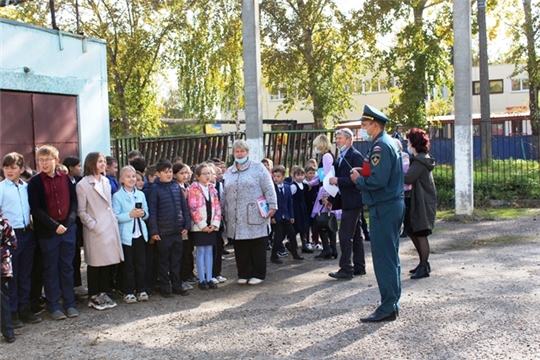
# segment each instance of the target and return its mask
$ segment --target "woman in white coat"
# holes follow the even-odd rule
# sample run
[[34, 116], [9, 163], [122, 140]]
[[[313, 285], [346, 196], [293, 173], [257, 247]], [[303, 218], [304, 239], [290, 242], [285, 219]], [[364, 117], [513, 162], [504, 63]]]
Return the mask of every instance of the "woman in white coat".
[[84, 250], [87, 267], [89, 301], [88, 306], [101, 311], [118, 306], [108, 295], [111, 265], [119, 264], [124, 259], [118, 227], [118, 222], [112, 206], [111, 193], [111, 187], [109, 181], [104, 175], [106, 164], [105, 156], [97, 151], [87, 154], [84, 164], [84, 178], [78, 183], [76, 188], [78, 203], [78, 214], [83, 225]]

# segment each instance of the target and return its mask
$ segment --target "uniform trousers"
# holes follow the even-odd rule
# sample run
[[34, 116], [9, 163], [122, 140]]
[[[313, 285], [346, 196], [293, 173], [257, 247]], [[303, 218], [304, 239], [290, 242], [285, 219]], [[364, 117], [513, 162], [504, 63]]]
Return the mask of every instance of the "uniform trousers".
[[157, 253], [158, 271], [159, 285], [161, 290], [167, 292], [171, 291], [171, 284], [173, 290], [182, 290], [182, 282], [180, 272], [182, 261], [183, 245], [182, 234], [176, 234], [174, 235], [160, 235], [161, 239], [162, 240], [154, 242], [157, 249]]
[[147, 291], [146, 284], [146, 244], [144, 237], [140, 236], [140, 237], [132, 239], [132, 246], [122, 245], [125, 260], [122, 267], [124, 276], [123, 283], [125, 294], [133, 294], [145, 292]]
[[13, 275], [10, 285], [10, 302], [11, 312], [23, 311], [30, 307], [30, 298], [32, 269], [36, 245], [36, 241], [33, 230], [27, 228], [25, 231], [17, 230], [15, 231], [17, 239], [17, 249], [12, 253]]
[[[44, 270], [43, 275], [45, 294], [47, 301], [47, 310], [52, 313], [57, 310], [60, 310], [62, 306], [66, 309], [75, 307], [75, 299], [73, 281], [73, 260], [76, 244], [76, 226], [74, 225], [67, 229], [65, 233], [61, 235], [55, 233], [51, 238], [38, 240], [43, 254]], [[61, 298], [63, 299], [63, 304], [59, 303]]]
[[399, 238], [401, 225], [404, 217], [404, 203], [402, 199], [381, 204], [369, 206], [371, 239], [371, 245], [373, 264], [376, 277], [381, 297], [381, 303], [376, 312], [382, 315], [386, 315], [399, 310], [399, 302], [401, 294], [401, 269], [399, 255]]
[[12, 322], [10, 307], [9, 291], [9, 287], [11, 279], [12, 278], [2, 277], [0, 279], [0, 331], [4, 337], [14, 337], [14, 330]]

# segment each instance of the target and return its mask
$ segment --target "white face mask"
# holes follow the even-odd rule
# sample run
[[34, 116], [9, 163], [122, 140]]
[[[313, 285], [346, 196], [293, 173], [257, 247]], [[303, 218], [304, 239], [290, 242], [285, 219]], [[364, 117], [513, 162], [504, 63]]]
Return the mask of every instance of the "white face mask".
[[317, 148], [315, 148], [315, 154], [319, 154], [322, 152]]
[[362, 138], [366, 141], [372, 141], [372, 136], [368, 134], [366, 129], [360, 129], [360, 133]]

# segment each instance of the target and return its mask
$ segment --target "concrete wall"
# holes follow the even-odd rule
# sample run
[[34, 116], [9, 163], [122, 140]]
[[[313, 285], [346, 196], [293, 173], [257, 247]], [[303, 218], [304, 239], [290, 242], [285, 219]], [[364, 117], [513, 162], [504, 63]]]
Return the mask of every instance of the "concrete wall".
[[[110, 139], [106, 53], [106, 45], [104, 41], [60, 32], [9, 20], [0, 19], [0, 89], [20, 91], [72, 95], [78, 96], [78, 117], [79, 149], [80, 155], [83, 160], [87, 153], [94, 151], [100, 151], [106, 154], [110, 154]], [[25, 66], [29, 71], [25, 72]]]

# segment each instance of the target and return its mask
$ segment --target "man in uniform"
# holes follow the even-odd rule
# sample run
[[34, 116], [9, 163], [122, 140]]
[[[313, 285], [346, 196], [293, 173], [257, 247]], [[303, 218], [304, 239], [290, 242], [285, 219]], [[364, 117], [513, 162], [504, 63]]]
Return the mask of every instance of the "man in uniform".
[[397, 147], [395, 141], [385, 132], [385, 126], [390, 120], [383, 113], [369, 105], [365, 105], [362, 121], [361, 135], [365, 140], [373, 142], [363, 167], [361, 177], [357, 169], [351, 170], [351, 180], [355, 182], [357, 189], [361, 190], [364, 203], [369, 206], [372, 257], [375, 273], [381, 296], [381, 305], [370, 315], [360, 320], [363, 322], [394, 321], [398, 315], [401, 290], [401, 270], [399, 256], [399, 234], [404, 215], [403, 183], [404, 178], [400, 151]]

